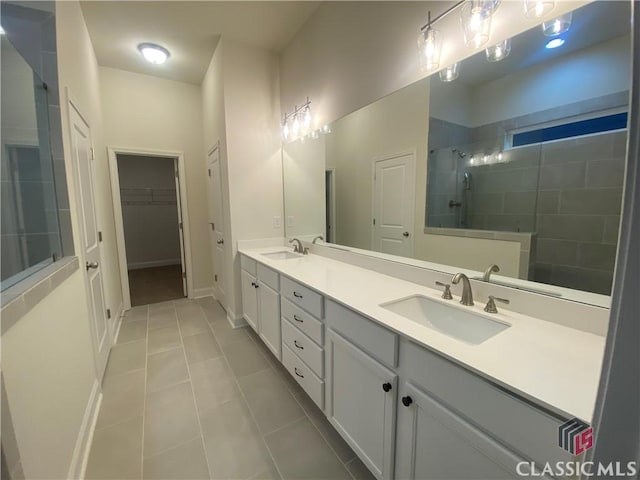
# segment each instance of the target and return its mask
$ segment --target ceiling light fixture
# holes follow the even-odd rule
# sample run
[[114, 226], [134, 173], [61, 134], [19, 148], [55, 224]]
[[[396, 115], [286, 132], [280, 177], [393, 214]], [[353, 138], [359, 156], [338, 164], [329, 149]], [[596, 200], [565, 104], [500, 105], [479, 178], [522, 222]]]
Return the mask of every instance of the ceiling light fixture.
[[0, 28], [0, 35], [5, 35], [5, 31], [1, 25]]
[[568, 31], [571, 25], [572, 21], [572, 12], [568, 13], [546, 22], [543, 22], [542, 27], [543, 32], [545, 36], [557, 36], [562, 34]]
[[285, 113], [282, 124], [282, 138], [284, 142], [293, 141], [299, 139], [302, 141], [307, 137], [314, 139], [318, 138], [320, 133], [329, 133], [330, 129], [326, 126], [320, 130], [312, 130], [313, 122], [313, 118], [310, 106], [311, 102], [307, 96], [306, 102], [300, 106], [295, 106], [293, 112]]
[[525, 17], [531, 19], [536, 19], [540, 18], [544, 16], [550, 12], [555, 8], [555, 0], [524, 0], [524, 9]]
[[498, 43], [485, 49], [486, 57], [489, 62], [497, 62], [503, 60], [508, 57], [511, 50], [511, 39], [506, 39]]
[[419, 33], [417, 42], [419, 57], [420, 70], [424, 72], [430, 71], [438, 68], [440, 63], [440, 59], [442, 47], [442, 39], [439, 31], [432, 29], [431, 13], [429, 10], [428, 15], [428, 22], [424, 29]]
[[149, 62], [153, 64], [158, 65], [162, 64], [166, 62], [170, 55], [169, 51], [165, 48], [159, 45], [151, 43], [143, 43], [138, 45], [138, 49], [145, 59]]
[[439, 76], [441, 81], [446, 82], [451, 82], [458, 78], [460, 71], [460, 64], [461, 63], [457, 62], [448, 66], [444, 69], [439, 72]]
[[553, 49], [557, 48], [561, 46], [565, 43], [565, 40], [561, 38], [555, 38], [551, 40], [545, 45], [546, 50], [547, 49]]

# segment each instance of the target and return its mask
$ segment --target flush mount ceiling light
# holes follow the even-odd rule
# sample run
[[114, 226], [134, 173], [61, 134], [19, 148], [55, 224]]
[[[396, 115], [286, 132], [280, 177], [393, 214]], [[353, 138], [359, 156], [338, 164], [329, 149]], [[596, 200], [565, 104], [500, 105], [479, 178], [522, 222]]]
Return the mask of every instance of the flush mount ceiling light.
[[446, 82], [451, 82], [458, 78], [460, 71], [460, 64], [461, 63], [457, 62], [451, 65], [450, 65], [444, 69], [439, 72], [439, 77], [441, 81]]
[[561, 46], [565, 43], [565, 40], [561, 38], [557, 38], [550, 40], [545, 46], [546, 49], [553, 49], [557, 48]]
[[159, 45], [151, 43], [143, 43], [138, 45], [138, 49], [145, 59], [149, 62], [153, 64], [158, 65], [162, 64], [166, 62], [170, 55], [169, 51], [165, 48]]
[[568, 13], [546, 22], [543, 22], [542, 27], [543, 32], [545, 36], [557, 36], [562, 34], [568, 31], [571, 25], [572, 19], [572, 12]]
[[555, 8], [555, 0], [524, 0], [524, 9], [525, 17], [531, 19], [541, 18], [551, 11]]
[[502, 41], [485, 49], [486, 57], [489, 62], [497, 62], [507, 58], [511, 50], [511, 39], [506, 39]]
[[461, 20], [464, 36], [465, 46], [473, 48], [477, 48], [487, 43], [490, 37], [491, 25], [491, 16], [483, 6], [484, 2], [470, 1], [464, 4], [461, 11]]

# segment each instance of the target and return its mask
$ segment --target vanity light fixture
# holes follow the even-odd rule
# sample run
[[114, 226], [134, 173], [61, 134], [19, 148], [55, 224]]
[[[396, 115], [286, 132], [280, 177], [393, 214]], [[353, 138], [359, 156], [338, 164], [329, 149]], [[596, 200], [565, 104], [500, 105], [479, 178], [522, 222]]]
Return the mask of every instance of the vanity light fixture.
[[146, 60], [151, 63], [157, 65], [163, 64], [169, 58], [170, 54], [168, 50], [162, 46], [151, 43], [143, 43], [138, 45], [138, 49]]
[[509, 38], [485, 49], [486, 57], [489, 62], [497, 62], [507, 58], [511, 50], [511, 39]]
[[555, 38], [551, 40], [545, 45], [546, 50], [547, 49], [553, 49], [557, 48], [561, 46], [565, 43], [565, 40], [561, 38]]
[[289, 113], [285, 113], [282, 124], [282, 139], [285, 141], [292, 141], [299, 138], [303, 139], [307, 135], [312, 133], [311, 130], [313, 119], [310, 106], [311, 102], [307, 96], [306, 102], [300, 106], [296, 105], [293, 112]]
[[463, 5], [461, 12], [461, 20], [464, 36], [465, 46], [472, 48], [478, 48], [487, 43], [490, 37], [492, 14], [487, 14], [487, 10], [483, 6], [484, 2], [479, 2], [474, 0], [470, 0]]
[[439, 77], [441, 81], [446, 82], [451, 82], [459, 77], [460, 69], [460, 62], [457, 62], [448, 66], [444, 69], [439, 72]]
[[568, 13], [546, 22], [543, 21], [542, 28], [544, 35], [549, 37], [556, 36], [560, 35], [568, 31], [571, 25], [572, 21], [572, 12], [568, 12]]
[[1, 25], [0, 26], [0, 35], [5, 35], [5, 31]]
[[428, 21], [424, 29], [419, 33], [417, 42], [419, 57], [419, 62], [421, 71], [426, 72], [439, 68], [442, 45], [442, 40], [440, 32], [432, 28], [431, 12], [429, 10], [428, 15]]
[[524, 0], [524, 9], [525, 17], [531, 19], [535, 19], [540, 18], [544, 16], [555, 8], [555, 0]]
[[475, 163], [475, 156], [473, 155], [471, 155], [469, 162], [470, 165], [474, 165]]

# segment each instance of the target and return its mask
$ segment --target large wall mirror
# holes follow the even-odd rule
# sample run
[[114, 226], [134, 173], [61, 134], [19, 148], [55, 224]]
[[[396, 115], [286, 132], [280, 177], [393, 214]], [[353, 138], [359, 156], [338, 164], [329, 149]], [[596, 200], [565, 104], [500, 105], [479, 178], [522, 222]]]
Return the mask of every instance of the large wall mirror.
[[606, 306], [611, 291], [619, 228], [626, 155], [628, 106], [631, 72], [630, 29], [630, 1], [596, 1], [573, 11], [569, 30], [561, 35], [546, 36], [540, 25], [513, 38], [498, 51], [499, 62], [484, 51], [381, 99], [332, 123], [322, 132], [283, 144], [287, 237], [323, 236], [326, 242], [447, 272], [470, 269], [478, 278], [491, 263], [501, 268], [490, 281], [559, 297]]

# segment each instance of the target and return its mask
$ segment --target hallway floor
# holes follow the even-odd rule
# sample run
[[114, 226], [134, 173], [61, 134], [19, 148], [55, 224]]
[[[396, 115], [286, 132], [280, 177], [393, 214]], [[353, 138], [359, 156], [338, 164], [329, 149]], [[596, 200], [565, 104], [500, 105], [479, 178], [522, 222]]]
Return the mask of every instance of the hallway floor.
[[170, 266], [154, 267], [139, 269], [129, 270], [128, 273], [131, 301], [132, 306], [141, 306], [184, 298], [181, 265], [168, 265]]
[[112, 350], [103, 383], [103, 398], [87, 468], [86, 478], [239, 479], [267, 478], [298, 479], [369, 479], [373, 477], [329, 423], [321, 412], [260, 341], [251, 328], [231, 329], [222, 308], [210, 297], [195, 301], [184, 299], [133, 308], [123, 319], [117, 344]]

